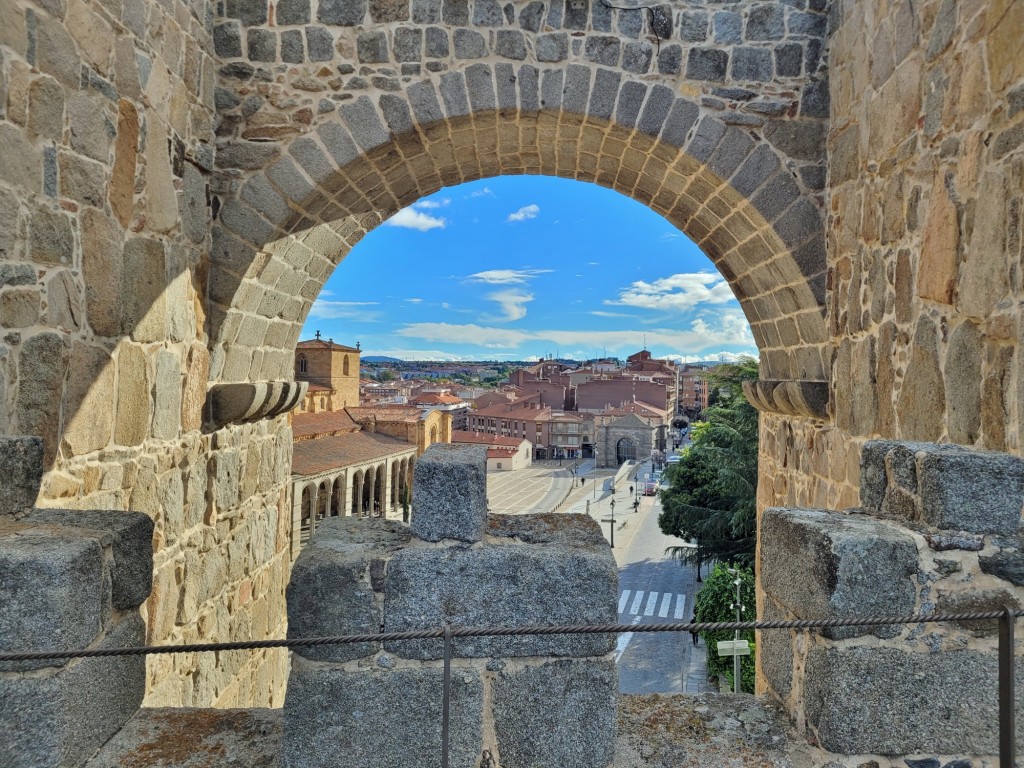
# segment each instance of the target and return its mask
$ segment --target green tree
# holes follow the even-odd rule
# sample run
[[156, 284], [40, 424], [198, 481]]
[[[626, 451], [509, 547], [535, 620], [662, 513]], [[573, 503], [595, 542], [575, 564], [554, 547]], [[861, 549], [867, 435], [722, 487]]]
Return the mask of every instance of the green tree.
[[718, 560], [752, 566], [756, 541], [756, 490], [758, 470], [758, 413], [746, 400], [742, 393], [742, 382], [758, 377], [757, 361], [752, 358], [743, 358], [735, 364], [719, 366], [708, 374], [709, 384], [719, 392], [718, 404], [705, 410], [702, 415], [703, 421], [695, 424], [692, 430], [692, 442], [683, 453], [680, 461], [666, 470], [668, 487], [661, 492], [662, 511], [658, 522], [663, 533], [687, 540], [689, 545], [669, 548], [669, 552], [685, 563], [697, 564]]
[[379, 370], [376, 374], [377, 381], [384, 383], [395, 380], [397, 377], [393, 370], [386, 368]]
[[[739, 569], [737, 574], [729, 573], [730, 566], [719, 561], [705, 579], [694, 603], [694, 620], [698, 622], [730, 622], [736, 620], [736, 577], [740, 579], [740, 600], [745, 609], [742, 614], [742, 620], [753, 620], [755, 613], [755, 595], [754, 576], [751, 570]], [[731, 630], [717, 630], [699, 633], [706, 646], [708, 671], [711, 675], [725, 677], [729, 682], [730, 690], [734, 689], [733, 658], [729, 656], [718, 656], [717, 643], [724, 640], [732, 640], [736, 633]], [[749, 641], [752, 655], [741, 658], [741, 691], [754, 693], [755, 664], [754, 630], [740, 632], [740, 638]]]

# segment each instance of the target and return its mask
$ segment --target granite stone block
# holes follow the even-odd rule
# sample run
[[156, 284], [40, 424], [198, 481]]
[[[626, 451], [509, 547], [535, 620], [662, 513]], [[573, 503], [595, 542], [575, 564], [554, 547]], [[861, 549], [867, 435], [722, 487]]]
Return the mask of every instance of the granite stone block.
[[[288, 637], [316, 637], [379, 632], [383, 621], [379, 605], [374, 593], [371, 572], [374, 566], [410, 540], [408, 529], [399, 522], [373, 518], [363, 520], [350, 517], [333, 517], [320, 522], [314, 535], [296, 560], [286, 592], [288, 616]], [[368, 656], [380, 650], [379, 642], [295, 648], [295, 653], [308, 659], [341, 662]]]
[[[863, 516], [811, 509], [769, 508], [764, 513], [760, 530], [761, 582], [765, 592], [800, 618], [839, 618], [907, 614], [914, 612], [916, 592], [913, 579], [918, 572], [917, 551], [914, 539], [905, 529], [887, 522]], [[847, 638], [874, 633], [880, 636], [893, 636], [899, 629], [846, 627], [822, 631], [829, 638]]]
[[[407, 549], [396, 554], [389, 563], [385, 584], [385, 611], [387, 632], [437, 627], [445, 623], [461, 626], [524, 626], [615, 622], [618, 574], [608, 548], [595, 536], [596, 524], [582, 516], [561, 515], [556, 522], [542, 525], [564, 528], [561, 538], [548, 543], [492, 545], [481, 548]], [[614, 645], [614, 636], [568, 635], [458, 638], [453, 642], [457, 655], [464, 657], [555, 655], [574, 656], [603, 655]], [[386, 644], [387, 650], [405, 658], [439, 659], [442, 649], [438, 643], [427, 641], [403, 641]]]
[[894, 648], [853, 647], [845, 648], [814, 648], [808, 653], [805, 675], [805, 704], [808, 723], [816, 728], [822, 748], [836, 753], [903, 755], [918, 753], [993, 754], [998, 750], [997, 698], [991, 685], [979, 685], [979, 681], [995, 681], [997, 674], [996, 656], [972, 651], [949, 651], [937, 654], [905, 652]]
[[[44, 765], [77, 768], [85, 762], [139, 710], [145, 693], [145, 656], [126, 656], [75, 660], [56, 671], [30, 676], [0, 672], [0, 732], [5, 735], [0, 741], [0, 764], [7, 768], [39, 768]], [[145, 644], [145, 626], [139, 614], [130, 613], [111, 629], [98, 648], [139, 646]]]
[[[63, 651], [87, 647], [98, 637], [110, 610], [110, 582], [105, 578], [103, 548], [98, 538], [81, 535], [80, 530], [48, 525], [33, 525], [5, 520], [0, 526], [0, 649], [7, 652], [56, 650]], [[0, 670], [46, 667], [54, 662], [41, 661], [21, 664], [0, 663]]]
[[[441, 751], [441, 713], [443, 678], [442, 669], [376, 669], [352, 672], [321, 668], [313, 669], [301, 663], [291, 670], [284, 708], [284, 751], [290, 768], [403, 768], [436, 764]], [[482, 749], [483, 685], [478, 671], [455, 669], [452, 676], [450, 712], [450, 765], [454, 768], [475, 768]]]
[[495, 731], [503, 768], [533, 768], [537, 766], [558, 766], [562, 768], [603, 768], [611, 763], [615, 749], [616, 707], [618, 696], [618, 677], [616, 664], [611, 660], [587, 661], [564, 659], [501, 673], [494, 679], [492, 695]]
[[[42, 439], [34, 436], [5, 436], [0, 438], [0, 488], [0, 519], [6, 515], [13, 516], [25, 513], [33, 508], [41, 486], [44, 456]], [[25, 268], [23, 272], [9, 266], [0, 275], [6, 278], [6, 283], [10, 285], [30, 284], [35, 281], [35, 269]]]
[[468, 542], [480, 541], [485, 530], [487, 511], [486, 484], [486, 450], [483, 446], [446, 444], [434, 444], [424, 453], [415, 466], [413, 495], [416, 500], [411, 525], [415, 537], [428, 541], [451, 539]]
[[67, 529], [70, 536], [93, 536], [103, 548], [111, 548], [112, 562], [110, 566], [112, 603], [115, 609], [126, 610], [140, 606], [149, 596], [152, 587], [153, 565], [153, 521], [147, 514], [114, 510], [77, 510], [37, 509], [26, 517], [24, 522], [36, 525], [52, 525]]

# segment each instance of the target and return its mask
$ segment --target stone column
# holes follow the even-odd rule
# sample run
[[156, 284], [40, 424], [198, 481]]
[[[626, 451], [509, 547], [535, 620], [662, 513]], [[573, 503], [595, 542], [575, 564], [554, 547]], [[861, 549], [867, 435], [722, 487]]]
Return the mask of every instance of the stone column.
[[[410, 528], [394, 521], [331, 519], [296, 561], [287, 595], [290, 637], [336, 635], [457, 626], [513, 626], [614, 623], [618, 591], [617, 569], [597, 524], [583, 515], [487, 515], [485, 447], [436, 444], [423, 455], [415, 473], [416, 510]], [[615, 636], [601, 635], [525, 636], [457, 639], [453, 644], [450, 755], [452, 768], [477, 768], [486, 749], [503, 768], [530, 768], [541, 765], [568, 768], [605, 768], [613, 757], [618, 680], [613, 655]], [[294, 655], [285, 706], [284, 762], [292, 768], [415, 768], [436, 764], [440, 754], [443, 645], [439, 639], [299, 649]]]
[[[145, 627], [138, 611], [152, 587], [152, 521], [144, 514], [119, 511], [32, 510], [42, 472], [42, 442], [37, 438], [0, 438], [0, 575], [0, 652], [122, 647], [146, 644]], [[0, 764], [7, 768], [78, 768], [140, 708], [145, 691], [145, 658], [137, 656], [0, 664]]]

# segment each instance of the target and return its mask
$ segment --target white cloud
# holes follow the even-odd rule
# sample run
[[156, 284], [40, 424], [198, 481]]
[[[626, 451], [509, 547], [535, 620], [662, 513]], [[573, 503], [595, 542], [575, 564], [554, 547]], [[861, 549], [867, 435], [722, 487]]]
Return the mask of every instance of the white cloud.
[[747, 353], [735, 353], [723, 350], [718, 352], [708, 352], [698, 355], [669, 354], [662, 357], [664, 359], [680, 363], [690, 363], [707, 361], [730, 362], [737, 362], [741, 357], [750, 356], [758, 357]]
[[432, 340], [435, 343], [453, 343], [490, 349], [515, 349], [525, 342], [531, 340], [531, 335], [523, 331], [470, 324], [428, 323], [415, 323], [399, 328], [396, 332], [399, 336]]
[[509, 222], [520, 222], [536, 218], [540, 211], [539, 205], [534, 204], [529, 204], [522, 207], [518, 210], [508, 215], [507, 220]]
[[522, 330], [470, 324], [432, 323], [414, 323], [398, 328], [397, 335], [425, 339], [437, 344], [459, 344], [466, 348], [477, 347], [488, 349], [515, 349], [529, 342], [546, 342], [565, 349], [579, 347], [595, 349], [607, 348], [610, 353], [628, 353], [641, 348], [646, 338], [648, 348], [655, 347], [679, 350], [702, 358], [705, 350], [720, 350], [726, 346], [739, 347], [753, 351], [754, 344], [750, 329], [741, 312], [726, 311], [708, 317], [695, 319], [689, 329], [664, 329], [596, 331], [566, 330]]
[[384, 223], [389, 226], [412, 229], [424, 232], [437, 228], [444, 229], [448, 223], [446, 219], [432, 216], [417, 210], [411, 206], [401, 210]]
[[471, 281], [492, 284], [524, 284], [537, 275], [552, 272], [550, 269], [523, 269], [519, 270], [507, 269], [499, 269], [497, 270], [489, 270], [469, 275], [466, 279]]
[[620, 318], [633, 317], [635, 316], [625, 313], [621, 313], [598, 310], [589, 312], [591, 315], [605, 318]]
[[534, 300], [534, 295], [530, 293], [524, 293], [515, 289], [509, 289], [487, 295], [487, 299], [498, 303], [504, 315], [496, 319], [503, 321], [513, 321], [521, 319], [527, 315], [525, 304]]
[[366, 322], [374, 322], [380, 320], [381, 311], [363, 309], [369, 306], [377, 306], [379, 302], [358, 302], [334, 301], [318, 298], [310, 308], [309, 317], [321, 319], [342, 319]]
[[473, 198], [486, 197], [495, 197], [494, 192], [488, 187], [486, 186], [481, 189], [475, 190], [469, 196]]
[[606, 300], [604, 304], [630, 306], [645, 309], [664, 311], [688, 311], [700, 304], [717, 305], [735, 301], [735, 297], [729, 285], [719, 273], [701, 272], [699, 273], [682, 273], [659, 279], [652, 282], [637, 281], [620, 290], [618, 300]]
[[587, 263], [590, 266], [599, 266], [599, 262], [593, 261]]
[[419, 304], [423, 302], [423, 298], [408, 298], [404, 300], [408, 303], [415, 304]]
[[666, 232], [659, 238], [664, 241], [672, 240], [681, 237], [681, 233], [677, 231], [670, 232]]
[[413, 207], [424, 209], [436, 209], [446, 207], [451, 204], [451, 198], [446, 198], [436, 199], [438, 200], [424, 199], [414, 204]]

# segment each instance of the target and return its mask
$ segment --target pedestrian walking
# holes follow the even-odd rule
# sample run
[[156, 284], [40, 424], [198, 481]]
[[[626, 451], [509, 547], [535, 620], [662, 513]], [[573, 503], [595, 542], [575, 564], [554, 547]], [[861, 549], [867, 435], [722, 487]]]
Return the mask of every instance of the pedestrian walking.
[[690, 630], [691, 639], [694, 646], [698, 646], [699, 642], [699, 637], [697, 631], [693, 630]]

